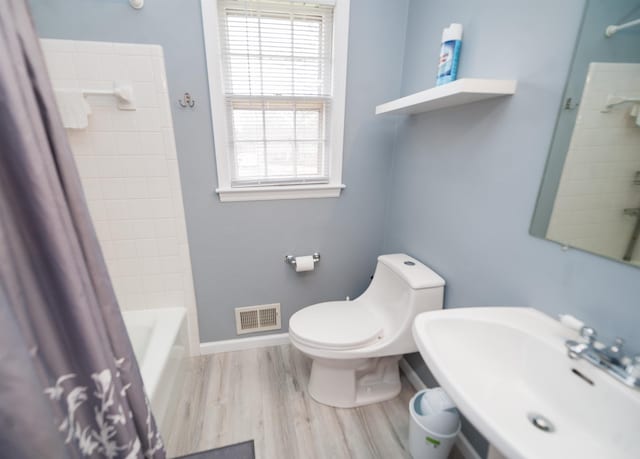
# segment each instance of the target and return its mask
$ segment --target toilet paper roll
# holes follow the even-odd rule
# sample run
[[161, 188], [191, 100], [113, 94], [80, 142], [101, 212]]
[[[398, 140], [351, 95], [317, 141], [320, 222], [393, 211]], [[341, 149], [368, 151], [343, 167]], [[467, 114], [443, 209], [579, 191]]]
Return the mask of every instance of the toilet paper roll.
[[296, 272], [300, 272], [313, 271], [314, 269], [314, 260], [312, 254], [307, 256], [300, 256], [295, 258], [296, 262], [295, 267]]

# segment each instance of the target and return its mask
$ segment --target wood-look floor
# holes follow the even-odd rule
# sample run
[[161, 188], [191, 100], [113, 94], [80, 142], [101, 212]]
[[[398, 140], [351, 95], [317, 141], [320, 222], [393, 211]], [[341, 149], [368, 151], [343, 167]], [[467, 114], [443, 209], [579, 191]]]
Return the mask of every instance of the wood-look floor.
[[415, 392], [406, 379], [402, 378], [403, 389], [398, 397], [389, 401], [353, 409], [337, 409], [317, 403], [306, 393], [311, 361], [290, 345], [208, 355], [190, 359], [189, 366], [176, 414], [165, 440], [170, 457], [177, 456], [253, 439], [255, 443], [256, 459], [271, 459], [410, 458], [407, 446], [409, 401]]

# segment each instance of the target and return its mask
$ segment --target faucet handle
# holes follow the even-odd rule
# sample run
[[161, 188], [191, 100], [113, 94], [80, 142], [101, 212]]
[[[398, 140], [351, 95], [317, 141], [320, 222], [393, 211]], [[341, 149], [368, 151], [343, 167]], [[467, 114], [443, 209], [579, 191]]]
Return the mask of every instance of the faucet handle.
[[580, 330], [580, 335], [584, 338], [588, 340], [589, 344], [593, 345], [596, 341], [597, 335], [597, 333], [594, 328], [586, 326], [583, 326]]
[[637, 355], [630, 359], [631, 360], [629, 364], [626, 368], [627, 374], [632, 377], [637, 379], [640, 380], [640, 354]]
[[[618, 337], [614, 340], [614, 343], [610, 346], [609, 350], [614, 353], [616, 354], [620, 354], [624, 345], [624, 341], [622, 338]], [[640, 355], [635, 357], [640, 359]]]

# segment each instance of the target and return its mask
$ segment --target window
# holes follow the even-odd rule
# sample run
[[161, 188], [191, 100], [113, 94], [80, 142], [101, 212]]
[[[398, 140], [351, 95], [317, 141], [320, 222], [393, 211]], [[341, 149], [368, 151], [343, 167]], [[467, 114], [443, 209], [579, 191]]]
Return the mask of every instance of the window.
[[325, 1], [247, 0], [203, 0], [202, 5], [218, 174], [218, 192], [222, 201], [302, 198], [315, 197], [338, 197], [343, 186], [341, 181], [347, 45], [348, 0]]

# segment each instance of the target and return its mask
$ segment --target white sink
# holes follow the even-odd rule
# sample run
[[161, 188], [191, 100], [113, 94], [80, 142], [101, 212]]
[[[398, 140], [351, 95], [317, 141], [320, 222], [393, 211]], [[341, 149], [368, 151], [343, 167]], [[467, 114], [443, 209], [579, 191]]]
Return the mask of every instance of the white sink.
[[[461, 411], [488, 440], [507, 458], [582, 458], [607, 459], [640, 458], [640, 390], [630, 388], [583, 360], [572, 360], [568, 357], [564, 343], [568, 339], [581, 340], [577, 334], [541, 312], [528, 308], [477, 307], [436, 311], [419, 314], [414, 321], [413, 334], [421, 354], [434, 376], [455, 402]], [[554, 431], [546, 432], [534, 426], [530, 419], [531, 415], [542, 416], [553, 425]], [[592, 385], [572, 370], [591, 380]]]

